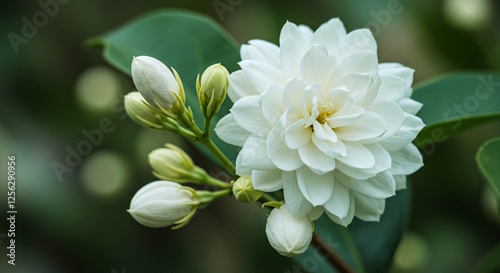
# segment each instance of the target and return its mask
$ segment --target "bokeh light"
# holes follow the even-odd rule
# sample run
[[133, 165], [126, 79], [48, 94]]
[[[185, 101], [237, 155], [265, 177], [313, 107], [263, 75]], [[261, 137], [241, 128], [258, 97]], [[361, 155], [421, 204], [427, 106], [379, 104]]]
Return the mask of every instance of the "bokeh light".
[[114, 71], [109, 68], [101, 66], [92, 67], [84, 71], [77, 79], [75, 87], [75, 93], [78, 103], [86, 110], [99, 112], [109, 110], [114, 102], [120, 97], [123, 90], [118, 76], [115, 71]]
[[129, 173], [127, 163], [122, 156], [115, 152], [107, 151], [100, 151], [93, 154], [85, 160], [81, 170], [81, 180], [86, 190], [92, 194], [100, 196], [107, 196], [119, 193], [128, 182]]

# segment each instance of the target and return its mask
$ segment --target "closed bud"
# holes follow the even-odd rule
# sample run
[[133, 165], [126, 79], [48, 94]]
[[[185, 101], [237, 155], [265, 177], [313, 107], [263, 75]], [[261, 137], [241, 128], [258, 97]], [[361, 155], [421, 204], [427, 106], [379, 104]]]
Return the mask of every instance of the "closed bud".
[[175, 77], [169, 69], [160, 61], [154, 58], [146, 56], [139, 56], [133, 58], [131, 72], [133, 81], [137, 89], [148, 103], [156, 109], [171, 109], [177, 104], [179, 97], [182, 101], [184, 98], [183, 89], [182, 84], [177, 74]]
[[144, 226], [155, 228], [165, 227], [175, 225], [173, 229], [181, 227], [188, 223], [193, 216], [197, 208], [198, 203], [195, 199], [195, 191], [190, 188], [184, 187], [180, 184], [168, 181], [156, 181], [148, 184], [141, 188], [134, 196], [131, 202], [129, 212], [134, 219]]
[[235, 181], [233, 185], [233, 193], [236, 199], [241, 202], [244, 203], [251, 203], [256, 201], [260, 198], [262, 197], [262, 192], [254, 189], [253, 186], [251, 179], [248, 177], [241, 177]]
[[153, 129], [162, 129], [163, 127], [161, 124], [160, 115], [162, 114], [160, 111], [153, 108], [147, 103], [139, 92], [131, 92], [125, 96], [124, 101], [125, 108], [126, 112], [131, 119], [136, 123], [146, 128]]
[[179, 182], [187, 182], [196, 180], [200, 167], [195, 166], [191, 158], [183, 150], [172, 144], [167, 144], [165, 148], [159, 148], [152, 151], [148, 156], [150, 165], [153, 169], [153, 174], [159, 178]]
[[228, 85], [228, 79], [229, 73], [225, 67], [220, 64], [214, 64], [207, 68], [203, 73], [201, 77], [201, 85], [199, 80], [197, 84], [198, 95], [200, 102], [203, 114], [208, 118], [212, 118], [218, 111], [226, 96]]
[[266, 229], [265, 231], [269, 242], [274, 249], [283, 256], [292, 257], [304, 253], [307, 249], [311, 242], [313, 230], [312, 229], [312, 224], [307, 216], [301, 217], [297, 217], [293, 216], [284, 204], [278, 208], [274, 208], [271, 212], [267, 220]]

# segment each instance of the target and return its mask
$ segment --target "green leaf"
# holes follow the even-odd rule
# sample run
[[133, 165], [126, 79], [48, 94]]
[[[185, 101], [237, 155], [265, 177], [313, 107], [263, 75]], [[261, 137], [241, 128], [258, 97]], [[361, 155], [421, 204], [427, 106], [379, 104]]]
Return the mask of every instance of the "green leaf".
[[500, 272], [500, 245], [497, 245], [488, 251], [481, 261], [477, 267], [473, 272], [479, 273], [483, 273]]
[[479, 149], [476, 155], [476, 161], [478, 165], [480, 170], [494, 191], [497, 197], [500, 197], [500, 136], [489, 140], [484, 143]]
[[437, 142], [443, 141], [448, 137], [466, 130], [493, 120], [500, 117], [500, 75], [489, 73], [462, 73], [448, 76], [447, 76], [415, 88], [412, 98], [420, 102], [424, 105], [417, 115], [423, 120], [426, 125], [415, 140], [415, 144], [420, 147]]
[[[317, 221], [315, 221], [315, 230], [329, 245], [335, 251], [345, 260], [351, 265], [355, 272], [364, 272], [368, 273], [387, 272], [392, 262], [393, 257], [407, 223], [410, 199], [409, 189], [398, 191], [396, 195], [386, 200], [386, 209], [379, 222], [365, 222], [356, 218], [353, 221], [347, 228], [342, 227], [334, 223], [325, 215]], [[304, 270], [310, 272], [336, 272], [320, 254], [319, 254], [312, 245], [304, 254], [294, 258], [300, 267]]]
[[[119, 28], [101, 36], [88, 40], [86, 45], [96, 47], [102, 47], [104, 59], [121, 71], [129, 75], [133, 56], [146, 55], [154, 57], [163, 62], [168, 66], [176, 69], [182, 79], [186, 94], [186, 104], [190, 106], [199, 128], [203, 127], [203, 116], [201, 112], [196, 91], [196, 76], [200, 74], [209, 66], [215, 63], [222, 63], [230, 72], [240, 69], [237, 64], [240, 60], [239, 51], [239, 46], [223, 29], [220, 25], [208, 17], [196, 13], [178, 10], [159, 10], [142, 16]], [[222, 141], [213, 133], [212, 138], [225, 155], [234, 162], [238, 152], [237, 148]], [[222, 117], [228, 113], [232, 104], [230, 100], [226, 98], [217, 116], [212, 120], [212, 129]], [[199, 145], [197, 146], [215, 162], [211, 154]]]
[[384, 213], [381, 217], [380, 222], [365, 222], [356, 218], [348, 228], [353, 236], [361, 257], [364, 263], [365, 267], [367, 273], [387, 272], [392, 262], [393, 257], [407, 224], [407, 220], [409, 216], [410, 198], [411, 187], [405, 190], [398, 191], [396, 195], [386, 200], [386, 207]]

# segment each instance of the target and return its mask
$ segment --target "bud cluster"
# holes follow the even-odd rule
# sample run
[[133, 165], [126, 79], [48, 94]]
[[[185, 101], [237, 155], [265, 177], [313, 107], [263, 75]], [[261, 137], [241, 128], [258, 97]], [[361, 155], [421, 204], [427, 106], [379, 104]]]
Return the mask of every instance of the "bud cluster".
[[[145, 226], [155, 228], [172, 226], [172, 229], [181, 228], [190, 222], [197, 210], [211, 204], [214, 200], [232, 193], [237, 201], [244, 203], [251, 203], [260, 200], [268, 201], [263, 205], [274, 207], [268, 216], [265, 232], [271, 246], [280, 254], [286, 256], [298, 255], [306, 251], [312, 239], [313, 228], [311, 215], [300, 217], [292, 215], [285, 204], [263, 195], [261, 191], [254, 189], [251, 177], [245, 176], [239, 177], [230, 184], [212, 177], [194, 163], [190, 156], [177, 146], [167, 143], [164, 147], [153, 150], [148, 157], [154, 175], [160, 179], [143, 186], [131, 200], [129, 212], [134, 219]], [[201, 110], [205, 120], [203, 132], [196, 126], [191, 108], [186, 108], [184, 88], [181, 80], [175, 69], [171, 70], [158, 60], [146, 55], [133, 58], [131, 72], [133, 81], [138, 91], [125, 95], [125, 108], [127, 113], [134, 122], [148, 129], [175, 132], [195, 141], [199, 141], [224, 165], [230, 174], [235, 175], [234, 165], [226, 158], [210, 139], [210, 123], [219, 110], [227, 94], [229, 73], [225, 67], [220, 64], [215, 64], [207, 68], [196, 80], [196, 88]], [[210, 186], [221, 189], [214, 191], [202, 191], [186, 186], [185, 183], [194, 183], [199, 185]]]

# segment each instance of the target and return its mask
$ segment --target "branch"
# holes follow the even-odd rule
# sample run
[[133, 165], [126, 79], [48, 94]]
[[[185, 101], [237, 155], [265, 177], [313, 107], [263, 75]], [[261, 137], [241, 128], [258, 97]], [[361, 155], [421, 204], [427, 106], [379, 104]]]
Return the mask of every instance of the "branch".
[[353, 269], [326, 243], [315, 231], [312, 238], [312, 243], [315, 247], [319, 253], [325, 257], [332, 267], [333, 267], [341, 273], [354, 273]]

